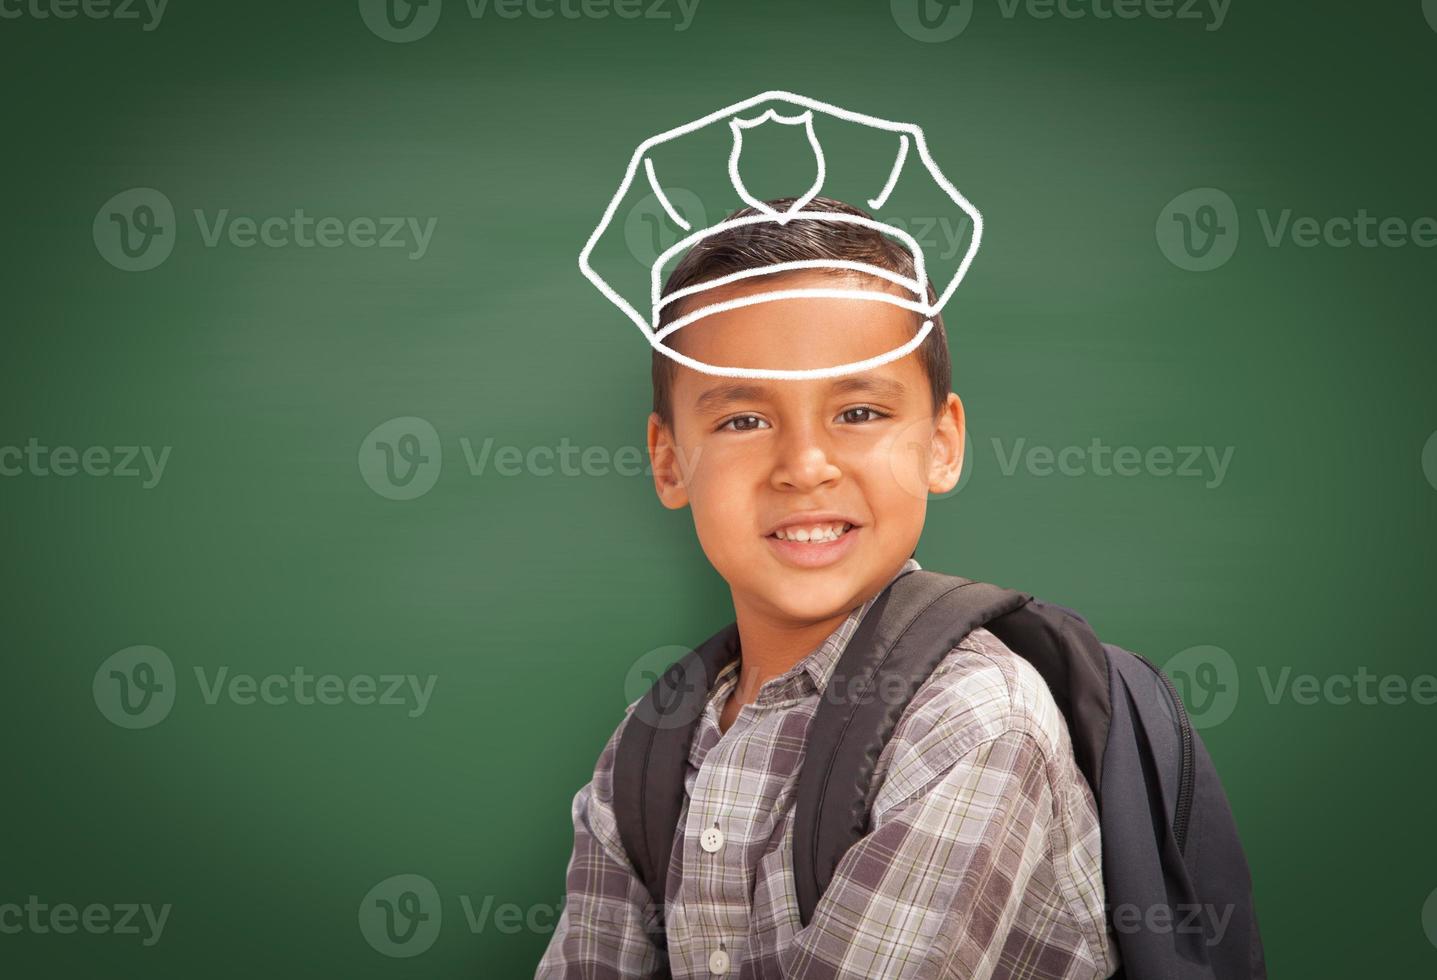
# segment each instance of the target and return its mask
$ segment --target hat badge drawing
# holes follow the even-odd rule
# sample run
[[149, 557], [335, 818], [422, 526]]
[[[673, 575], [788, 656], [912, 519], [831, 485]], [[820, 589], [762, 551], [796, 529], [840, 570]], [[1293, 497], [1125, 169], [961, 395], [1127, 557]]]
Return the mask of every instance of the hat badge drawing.
[[[833, 377], [867, 370], [903, 357], [917, 348], [934, 328], [933, 320], [957, 290], [979, 248], [983, 228], [982, 215], [947, 178], [932, 158], [922, 129], [915, 124], [885, 120], [784, 91], [769, 91], [716, 111], [701, 118], [650, 137], [635, 149], [619, 186], [578, 258], [583, 275], [640, 330], [651, 347], [678, 363], [705, 374], [739, 378], [799, 380]], [[797, 369], [745, 367], [704, 363], [662, 343], [666, 337], [713, 314], [761, 303], [802, 298], [835, 298], [886, 303], [914, 311], [924, 319], [920, 328], [907, 342], [871, 358], [826, 367]], [[824, 259], [778, 262], [712, 279], [663, 295], [664, 272], [670, 261], [711, 236], [746, 226], [811, 221], [859, 224], [888, 236], [912, 253], [914, 275], [906, 276], [868, 263]], [[674, 204], [655, 165], [655, 154], [711, 127], [725, 127], [732, 133], [727, 172], [732, 198], [748, 206], [752, 212], [696, 228]], [[829, 164], [814, 125], [818, 116], [828, 125], [861, 126], [891, 142], [892, 161], [872, 177], [874, 193], [865, 201], [873, 217], [807, 208], [829, 180]], [[812, 182], [805, 188], [796, 188], [786, 209], [780, 212], [751, 192], [741, 170], [747, 135], [764, 126], [792, 127], [801, 131], [813, 153]], [[616, 215], [632, 195], [652, 192], [677, 241], [661, 251], [647, 269], [633, 269], [631, 288], [596, 270], [595, 251], [614, 232]], [[952, 275], [939, 276], [918, 240], [898, 220], [883, 213], [900, 182], [922, 181], [972, 229]], [[855, 271], [899, 286], [898, 291], [847, 286], [766, 289], [729, 300], [704, 302], [704, 293], [732, 283], [810, 269]], [[659, 327], [666, 306], [692, 297], [697, 306]]]

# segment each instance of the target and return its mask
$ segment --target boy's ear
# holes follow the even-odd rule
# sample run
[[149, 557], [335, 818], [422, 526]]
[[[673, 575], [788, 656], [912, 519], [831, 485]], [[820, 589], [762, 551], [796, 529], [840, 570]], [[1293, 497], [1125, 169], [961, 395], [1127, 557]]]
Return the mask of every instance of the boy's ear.
[[657, 494], [664, 507], [671, 509], [679, 509], [687, 505], [686, 475], [681, 466], [681, 455], [670, 427], [662, 421], [656, 412], [651, 412], [647, 425], [647, 443]]
[[957, 394], [950, 392], [944, 405], [937, 416], [933, 437], [928, 478], [928, 488], [931, 493], [944, 494], [953, 489], [961, 476], [965, 445], [965, 417], [962, 402]]

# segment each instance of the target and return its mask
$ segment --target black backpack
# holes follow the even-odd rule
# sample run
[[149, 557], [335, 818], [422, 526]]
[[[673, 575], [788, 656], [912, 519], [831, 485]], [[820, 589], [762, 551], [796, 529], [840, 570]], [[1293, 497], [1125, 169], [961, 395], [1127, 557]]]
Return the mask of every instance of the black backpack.
[[[1099, 811], [1108, 921], [1116, 937], [1121, 963], [1117, 976], [1126, 980], [1249, 980], [1267, 977], [1248, 868], [1231, 811], [1218, 775], [1169, 678], [1142, 656], [1101, 642], [1077, 613], [1015, 591], [921, 569], [901, 574], [876, 598], [837, 663], [832, 676], [845, 679], [843, 698], [824, 696], [811, 723], [796, 790], [792, 858], [801, 922], [806, 926], [843, 853], [866, 834], [874, 796], [873, 768], [907, 703], [942, 660], [973, 629], [984, 626], [1041, 673], [1067, 723], [1078, 766], [1093, 792]], [[621, 733], [614, 770], [614, 801], [620, 835], [629, 858], [660, 911], [664, 906], [665, 881], [684, 798], [684, 775], [689, 749], [704, 702], [720, 669], [739, 654], [736, 623], [729, 625], [667, 669], [635, 708]]]

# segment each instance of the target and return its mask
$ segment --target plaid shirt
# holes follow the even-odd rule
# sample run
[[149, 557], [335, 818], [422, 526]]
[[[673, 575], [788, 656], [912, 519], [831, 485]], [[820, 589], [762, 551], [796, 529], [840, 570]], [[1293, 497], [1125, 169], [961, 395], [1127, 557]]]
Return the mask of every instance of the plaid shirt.
[[[791, 864], [793, 796], [810, 720], [842, 650], [874, 600], [868, 599], [816, 649], [783, 675], [767, 681], [724, 734], [718, 728], [719, 713], [737, 682], [738, 663], [729, 663], [716, 680], [691, 747], [685, 783], [686, 797], [669, 869], [662, 918], [624, 854], [612, 805], [612, 767], [622, 723], [598, 758], [593, 778], [573, 798], [574, 848], [567, 870], [567, 900], [536, 978], [634, 978], [661, 975], [665, 965], [676, 980], [734, 975], [740, 978], [1107, 978], [1118, 968], [1117, 946], [1105, 922], [1099, 822], [1091, 792], [1075, 763], [1065, 722], [1039, 673], [986, 630], [976, 630], [949, 653], [912, 699], [878, 762], [871, 832], [845, 853], [808, 926], [800, 928]], [[898, 573], [920, 567], [911, 557]], [[666, 952], [650, 937], [666, 935]]]

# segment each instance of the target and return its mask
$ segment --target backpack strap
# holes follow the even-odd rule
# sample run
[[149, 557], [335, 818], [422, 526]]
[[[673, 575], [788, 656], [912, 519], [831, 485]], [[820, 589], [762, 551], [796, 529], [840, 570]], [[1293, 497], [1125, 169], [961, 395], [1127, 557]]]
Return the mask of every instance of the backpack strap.
[[[1107, 652], [1086, 622], [1074, 612], [1013, 590], [919, 569], [898, 578], [878, 600], [846, 648], [833, 674], [846, 689], [822, 699], [810, 728], [805, 759], [798, 779], [793, 844], [796, 887], [801, 923], [807, 925], [843, 854], [869, 831], [869, 819], [878, 787], [872, 784], [877, 761], [912, 697], [947, 655], [974, 629], [985, 627], [1041, 674], [1067, 724], [1078, 766], [1098, 801], [1112, 714]], [[882, 697], [865, 694], [881, 683]]]
[[822, 697], [806, 737], [806, 750], [796, 789], [793, 858], [796, 890], [802, 924], [806, 926], [842, 855], [868, 832], [869, 815], [877, 789], [872, 783], [877, 760], [913, 695], [948, 653], [974, 629], [1029, 602], [1028, 595], [986, 584], [918, 569], [900, 576], [878, 597], [842, 653], [828, 684], [834, 695]]
[[685, 769], [692, 740], [707, 697], [720, 670], [740, 653], [737, 625], [733, 622], [670, 666], [636, 705], [619, 738], [613, 770], [614, 807], [621, 841], [639, 878], [644, 882], [661, 916], [663, 910], [667, 871], [683, 802]]
[[1025, 605], [983, 625], [1006, 646], [1034, 666], [1045, 681], [1068, 726], [1072, 748], [1079, 768], [1098, 803], [1102, 798], [1104, 762], [1114, 713], [1108, 651], [1114, 649], [1102, 643], [1085, 619], [1070, 609], [1035, 598]]

